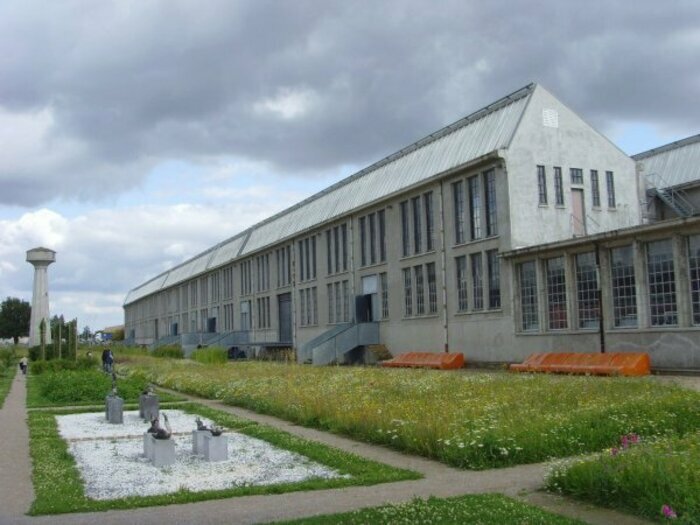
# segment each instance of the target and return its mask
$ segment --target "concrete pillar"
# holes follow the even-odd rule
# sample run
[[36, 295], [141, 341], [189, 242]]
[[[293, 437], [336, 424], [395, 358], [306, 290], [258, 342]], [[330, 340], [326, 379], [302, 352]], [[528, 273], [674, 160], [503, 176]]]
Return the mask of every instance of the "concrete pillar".
[[43, 318], [46, 324], [45, 339], [45, 343], [51, 343], [50, 318], [49, 311], [48, 282], [47, 267], [55, 261], [56, 252], [46, 248], [39, 247], [28, 251], [26, 259], [35, 269], [33, 288], [32, 304], [30, 321], [29, 344], [30, 347], [35, 346], [40, 344], [40, 324]]

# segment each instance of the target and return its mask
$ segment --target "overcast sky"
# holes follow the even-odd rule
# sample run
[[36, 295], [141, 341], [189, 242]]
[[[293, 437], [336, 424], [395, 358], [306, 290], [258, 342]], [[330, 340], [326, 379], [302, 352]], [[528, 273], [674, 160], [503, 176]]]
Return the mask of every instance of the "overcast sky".
[[25, 260], [25, 251], [39, 245], [57, 250], [57, 263], [49, 269], [51, 310], [95, 329], [124, 322], [121, 305], [128, 289], [343, 177], [535, 80], [631, 154], [700, 132], [700, 2], [695, 1], [436, 1], [218, 1], [152, 0], [86, 1], [2, 0], [0, 8], [0, 295], [31, 299], [32, 268]]

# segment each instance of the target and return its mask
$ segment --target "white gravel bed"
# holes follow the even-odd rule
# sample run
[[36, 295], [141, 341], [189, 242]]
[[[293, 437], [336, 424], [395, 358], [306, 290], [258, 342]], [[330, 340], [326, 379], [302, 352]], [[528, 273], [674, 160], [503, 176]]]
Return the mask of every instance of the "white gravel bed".
[[[138, 412], [124, 413], [125, 425], [112, 425], [105, 422], [104, 413], [91, 413], [56, 416], [62, 436], [68, 441], [69, 450], [74, 457], [84, 483], [86, 496], [100, 501], [131, 496], [145, 496], [172, 493], [183, 489], [195, 492], [254, 485], [269, 485], [301, 481], [313, 478], [328, 479], [342, 477], [337, 471], [316, 463], [301, 455], [275, 447], [264, 441], [233, 432], [227, 432], [229, 460], [221, 462], [207, 462], [200, 456], [193, 456], [191, 434], [174, 437], [176, 460], [174, 465], [157, 469], [143, 455], [143, 437], [125, 438], [121, 436], [143, 433], [148, 426], [138, 418]], [[188, 432], [195, 428], [194, 416], [178, 410], [166, 410], [174, 431]]]

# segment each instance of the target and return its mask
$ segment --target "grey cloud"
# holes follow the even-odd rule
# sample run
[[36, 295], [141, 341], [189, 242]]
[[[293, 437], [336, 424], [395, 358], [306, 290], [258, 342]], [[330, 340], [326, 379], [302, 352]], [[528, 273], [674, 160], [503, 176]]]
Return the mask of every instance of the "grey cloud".
[[[0, 59], [0, 107], [19, 113], [50, 107], [56, 116], [52, 134], [81, 144], [80, 152], [44, 167], [29, 165], [21, 172], [6, 172], [0, 163], [0, 184], [9, 188], [0, 195], [0, 202], [38, 203], [59, 191], [73, 197], [56, 182], [64, 176], [84, 188], [85, 199], [106, 183], [114, 191], [134, 185], [157, 161], [170, 158], [193, 160], [225, 154], [266, 162], [282, 172], [310, 175], [345, 164], [365, 165], [533, 80], [540, 81], [603, 131], [619, 121], [647, 121], [656, 125], [686, 129], [696, 126], [700, 36], [695, 28], [700, 5], [689, 1], [669, 4], [657, 1], [564, 3], [556, 0], [515, 4], [511, 2], [369, 2], [192, 2], [49, 2], [10, 0], [0, 6], [0, 49], [12, 50]], [[272, 112], [255, 111], [256, 105], [295, 88], [313, 95], [309, 111], [285, 120]]]

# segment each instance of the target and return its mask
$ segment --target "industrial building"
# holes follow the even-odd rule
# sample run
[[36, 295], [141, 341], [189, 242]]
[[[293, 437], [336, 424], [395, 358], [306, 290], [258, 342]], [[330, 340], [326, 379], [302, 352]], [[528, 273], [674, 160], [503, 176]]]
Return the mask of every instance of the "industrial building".
[[217, 345], [258, 356], [294, 348], [298, 361], [318, 364], [372, 361], [375, 344], [394, 354], [410, 351], [463, 352], [468, 362], [484, 364], [519, 361], [533, 351], [649, 350], [654, 368], [700, 368], [700, 222], [692, 216], [700, 196], [694, 193], [700, 150], [696, 137], [630, 158], [540, 85], [531, 84], [391, 155], [131, 290], [124, 303], [127, 340], [135, 344], [155, 345], [179, 341], [187, 351], [199, 345]]

